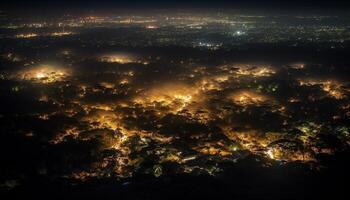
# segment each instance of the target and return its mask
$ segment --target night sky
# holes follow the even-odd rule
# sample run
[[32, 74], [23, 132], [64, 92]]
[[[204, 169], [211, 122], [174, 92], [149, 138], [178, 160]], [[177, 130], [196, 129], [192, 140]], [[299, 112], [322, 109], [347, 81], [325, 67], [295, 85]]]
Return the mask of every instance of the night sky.
[[205, 7], [213, 8], [211, 7], [226, 8], [249, 7], [258, 8], [280, 8], [284, 9], [295, 8], [317, 8], [326, 9], [330, 8], [341, 9], [348, 9], [350, 6], [350, 2], [346, 0], [295, 0], [291, 1], [271, 0], [198, 0], [147, 0], [149, 1], [143, 0], [49, 0], [6, 0], [1, 3], [3, 7], [49, 7], [53, 6], [66, 7], [86, 7], [90, 8], [97, 7], [129, 7], [133, 8], [142, 7], [169, 8], [178, 7], [182, 8], [191, 7], [199, 8], [202, 7], [207, 8]]

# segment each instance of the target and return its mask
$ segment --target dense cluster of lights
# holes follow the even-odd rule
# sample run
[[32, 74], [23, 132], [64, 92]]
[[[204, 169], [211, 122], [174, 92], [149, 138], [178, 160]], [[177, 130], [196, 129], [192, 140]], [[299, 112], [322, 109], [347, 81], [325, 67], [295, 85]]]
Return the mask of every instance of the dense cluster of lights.
[[336, 99], [341, 99], [346, 97], [345, 93], [348, 91], [344, 88], [344, 84], [338, 81], [334, 80], [322, 80], [312, 79], [308, 79], [306, 80], [300, 80], [299, 83], [302, 86], [318, 86], [331, 97], [335, 98]]
[[239, 65], [237, 72], [236, 70], [236, 74], [240, 75], [245, 76], [259, 77], [270, 76], [276, 73], [276, 71], [270, 67], [259, 66], [255, 66], [244, 65], [240, 66]]
[[27, 33], [25, 34], [19, 34], [15, 35], [15, 38], [31, 38], [36, 37], [39, 35], [35, 33]]
[[126, 64], [133, 63], [137, 63], [148, 64], [146, 63], [148, 62], [137, 59], [135, 56], [124, 54], [111, 54], [107, 55], [104, 55], [98, 58], [102, 62], [113, 63]]
[[[20, 141], [24, 148], [28, 147], [29, 157], [35, 156], [30, 170], [16, 166], [9, 170], [8, 177], [22, 183], [30, 183], [29, 179], [34, 177], [46, 180], [74, 182], [114, 178], [125, 186], [137, 179], [130, 178], [144, 174], [160, 177], [164, 175], [189, 173], [193, 175], [204, 174], [215, 176], [228, 169], [245, 166], [247, 162], [272, 169], [294, 166], [316, 169], [323, 169], [326, 160], [331, 160], [350, 148], [350, 99], [350, 83], [346, 75], [349, 71], [344, 63], [338, 62], [331, 65], [312, 63], [315, 58], [291, 61], [283, 56], [277, 59], [269, 54], [279, 47], [302, 49], [311, 45], [322, 55], [330, 51], [341, 52], [347, 47], [349, 39], [349, 28], [343, 23], [325, 24], [323, 18], [312, 16], [297, 16], [299, 24], [285, 23], [293, 16], [252, 16], [218, 13], [205, 15], [180, 13], [174, 14], [160, 12], [155, 15], [139, 16], [129, 14], [117, 16], [79, 16], [72, 14], [52, 18], [39, 17], [34, 21], [21, 17], [12, 17], [6, 12], [1, 27], [4, 31], [0, 36], [4, 41], [0, 61], [3, 66], [0, 70], [0, 90], [5, 102], [0, 116], [5, 142]], [[263, 55], [247, 55], [252, 52], [259, 53], [263, 47], [267, 47]], [[343, 21], [337, 16], [336, 21]], [[286, 59], [288, 63], [281, 64]]]
[[75, 33], [71, 32], [65, 31], [63, 32], [56, 32], [50, 33], [50, 36], [53, 36], [57, 37], [71, 35]]
[[74, 34], [73, 32], [67, 31], [62, 31], [60, 32], [43, 33], [42, 34], [36, 33], [26, 33], [18, 34], [13, 37], [17, 38], [21, 38], [25, 39], [28, 38], [32, 38], [42, 36], [46, 36], [59, 37], [66, 36]]
[[[314, 153], [333, 153], [334, 149], [328, 148], [316, 148], [314, 142], [321, 131], [322, 126], [313, 122], [301, 123], [292, 126], [302, 133], [296, 136], [287, 133], [286, 129], [278, 131], [264, 131], [255, 127], [253, 122], [243, 123], [235, 120], [236, 116], [243, 115], [260, 115], [255, 110], [269, 108], [265, 111], [278, 116], [284, 121], [282, 126], [289, 126], [291, 115], [286, 105], [301, 102], [297, 96], [284, 101], [278, 101], [273, 95], [277, 89], [274, 85], [265, 87], [256, 83], [261, 80], [265, 80], [278, 73], [273, 67], [261, 65], [242, 65], [228, 64], [211, 69], [204, 66], [192, 67], [188, 73], [181, 74], [179, 79], [159, 82], [154, 84], [136, 85], [135, 81], [139, 74], [127, 67], [117, 72], [112, 73], [115, 78], [110, 80], [101, 80], [94, 84], [84, 83], [72, 84], [67, 77], [72, 76], [71, 70], [53, 65], [41, 65], [23, 70], [16, 74], [16, 80], [24, 80], [47, 85], [57, 82], [66, 81], [64, 87], [74, 88], [76, 95], [68, 100], [53, 98], [44, 93], [36, 99], [43, 104], [51, 104], [61, 109], [53, 112], [37, 114], [39, 120], [50, 121], [53, 116], [60, 114], [76, 120], [78, 124], [63, 127], [49, 142], [54, 145], [64, 143], [69, 139], [88, 141], [96, 137], [101, 141], [99, 151], [109, 150], [117, 153], [104, 157], [92, 165], [91, 169], [72, 172], [69, 177], [84, 180], [93, 177], [105, 176], [108, 167], [114, 166], [111, 173], [115, 173], [117, 177], [130, 177], [144, 160], [142, 156], [135, 156], [151, 145], [157, 146], [147, 150], [147, 155], [154, 155], [158, 160], [151, 170], [155, 176], [162, 176], [162, 164], [168, 162], [175, 162], [181, 167], [178, 171], [182, 173], [190, 173], [196, 170], [213, 175], [221, 170], [213, 166], [207, 166], [199, 161], [205, 156], [209, 159], [219, 158], [226, 161], [232, 162], [244, 155], [242, 152], [247, 152], [267, 158], [272, 161], [278, 161], [291, 162], [295, 161], [306, 162], [316, 161]], [[341, 82], [333, 81], [299, 80], [299, 87], [316, 85], [330, 96], [340, 100], [348, 95]], [[124, 64], [130, 63], [139, 64], [135, 57], [123, 54], [114, 54], [100, 57], [100, 61]], [[120, 95], [127, 97], [120, 100], [103, 102], [87, 101], [88, 97], [100, 95]], [[189, 138], [193, 142], [186, 145], [193, 152], [189, 155], [184, 149], [174, 146], [182, 137]], [[226, 138], [214, 139], [217, 132], [221, 132]], [[215, 122], [218, 126], [216, 130], [208, 128]], [[174, 127], [168, 128], [172, 123]]]
[[166, 84], [162, 86], [151, 89], [144, 94], [139, 97], [135, 98], [134, 102], [142, 105], [145, 107], [156, 106], [158, 103], [162, 107], [168, 107], [172, 111], [176, 113], [179, 112], [195, 101], [195, 98], [198, 98], [199, 94], [196, 88], [191, 87], [183, 84], [172, 83], [170, 84]]
[[251, 91], [240, 91], [231, 95], [232, 100], [237, 104], [242, 106], [255, 105], [261, 105], [270, 101], [269, 98], [263, 95], [255, 93]]
[[68, 76], [70, 75], [70, 71], [67, 69], [62, 68], [51, 65], [39, 65], [41, 66], [34, 67], [27, 70], [24, 70], [18, 73], [17, 77], [24, 80], [28, 80], [43, 83], [51, 83], [55, 82], [62, 81]]

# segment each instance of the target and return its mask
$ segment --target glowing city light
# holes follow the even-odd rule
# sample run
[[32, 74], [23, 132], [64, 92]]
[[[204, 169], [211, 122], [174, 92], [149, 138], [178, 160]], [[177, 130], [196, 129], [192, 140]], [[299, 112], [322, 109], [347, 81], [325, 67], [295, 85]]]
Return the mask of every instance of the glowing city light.
[[33, 38], [38, 36], [38, 34], [34, 33], [28, 33], [24, 34], [19, 34], [15, 35], [15, 38]]
[[307, 79], [303, 80], [299, 80], [299, 84], [302, 86], [318, 86], [331, 97], [335, 98], [336, 99], [341, 99], [345, 97], [346, 89], [342, 89], [344, 88], [344, 84], [338, 81], [334, 80], [326, 80], [310, 79]]
[[31, 68], [27, 70], [22, 71], [17, 75], [20, 79], [33, 81], [43, 83], [51, 83], [55, 82], [62, 81], [71, 74], [70, 70], [69, 70], [65, 68], [58, 67], [51, 65], [39, 65], [39, 66]]
[[133, 55], [127, 54], [106, 54], [108, 55], [103, 55], [99, 57], [99, 61], [101, 62], [112, 63], [125, 64], [136, 63], [147, 64], [149, 63], [144, 60], [142, 60]]
[[75, 34], [73, 32], [69, 32], [65, 31], [66, 32], [56, 32], [50, 33], [50, 36], [53, 36], [58, 37], [70, 35]]
[[272, 75], [276, 73], [276, 71], [272, 68], [271, 67], [259, 66], [241, 65], [242, 66], [238, 66], [238, 70], [236, 72], [237, 75], [245, 76], [260, 77], [267, 77]]
[[268, 97], [258, 93], [252, 91], [246, 90], [248, 91], [240, 91], [232, 94], [230, 97], [236, 104], [244, 106], [253, 105], [261, 105], [269, 102], [270, 101], [272, 100], [268, 98]]

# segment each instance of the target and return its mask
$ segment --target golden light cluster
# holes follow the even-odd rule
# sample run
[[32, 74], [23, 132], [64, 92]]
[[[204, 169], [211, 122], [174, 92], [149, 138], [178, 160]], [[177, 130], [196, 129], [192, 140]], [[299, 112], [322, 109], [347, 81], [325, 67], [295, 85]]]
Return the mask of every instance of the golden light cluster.
[[65, 80], [70, 74], [70, 70], [63, 68], [51, 65], [40, 65], [36, 67], [35, 67], [19, 72], [18, 77], [23, 80], [28, 80], [37, 82], [42, 83], [51, 83]]
[[[51, 144], [60, 144], [70, 138], [85, 141], [97, 138], [100, 143], [98, 149], [99, 153], [105, 150], [117, 152], [91, 164], [91, 169], [87, 171], [77, 171], [72, 174], [72, 178], [83, 180], [93, 177], [104, 176], [105, 171], [111, 171], [110, 165], [118, 178], [131, 177], [145, 158], [139, 153], [143, 148], [147, 149], [146, 155], [155, 155], [157, 162], [152, 169], [157, 177], [162, 174], [161, 163], [174, 162], [182, 167], [178, 170], [186, 174], [199, 169], [211, 175], [216, 171], [202, 163], [190, 165], [195, 160], [200, 158], [211, 159], [216, 158], [227, 161], [232, 161], [246, 152], [268, 158], [268, 162], [281, 161], [298, 161], [305, 162], [314, 161], [314, 156], [303, 147], [311, 147], [311, 152], [333, 152], [326, 148], [320, 150], [312, 149], [314, 138], [320, 131], [320, 125], [309, 123], [305, 125], [293, 126], [302, 134], [291, 137], [285, 128], [275, 132], [262, 130], [249, 119], [243, 123], [235, 119], [243, 115], [255, 115], [257, 110], [267, 106], [266, 112], [277, 114], [281, 124], [288, 120], [288, 108], [280, 101], [273, 97], [275, 91], [266, 92], [268, 87], [258, 89], [254, 86], [244, 87], [234, 87], [243, 80], [252, 83], [250, 78], [269, 77], [276, 73], [273, 67], [241, 65], [242, 67], [228, 66], [211, 69], [202, 66], [191, 70], [192, 76], [183, 75], [178, 81], [155, 82], [146, 85], [137, 85], [135, 79], [141, 74], [129, 69], [116, 73], [118, 78], [106, 80], [99, 80], [93, 84], [83, 83], [76, 85], [76, 97], [70, 101], [71, 106], [63, 109], [67, 103], [57, 102], [45, 95], [38, 97], [38, 101], [42, 103], [52, 103], [63, 108], [55, 113], [38, 115], [40, 120], [50, 120], [51, 116], [61, 112], [66, 116], [73, 117], [78, 121], [78, 125], [66, 126], [51, 140]], [[41, 65], [22, 72], [22, 79], [43, 83], [50, 83], [64, 80], [71, 74], [69, 70], [57, 66]], [[331, 81], [317, 81], [303, 80], [299, 85], [317, 85], [330, 95], [334, 96], [333, 90], [343, 90], [343, 83]], [[89, 100], [89, 94], [114, 96], [122, 94], [127, 98], [120, 100], [106, 101], [102, 98], [96, 102]], [[174, 146], [174, 141], [184, 140], [182, 133], [191, 140], [186, 148], [191, 150], [192, 155], [186, 155], [186, 150]], [[133, 57], [126, 56], [126, 61], [119, 61], [119, 55], [115, 55], [113, 62], [136, 62]], [[180, 127], [176, 134], [170, 133], [173, 129], [171, 122]], [[289, 98], [288, 103], [298, 102], [298, 98]], [[133, 92], [124, 92], [124, 88], [133, 88]], [[215, 137], [215, 134], [223, 134], [222, 137]], [[147, 119], [144, 123], [139, 121], [143, 118]], [[213, 121], [217, 127], [212, 128]], [[148, 145], [154, 145], [150, 149]], [[170, 123], [170, 128], [166, 127]]]
[[110, 111], [112, 109], [107, 107], [107, 109], [104, 107], [103, 106], [104, 110], [101, 109], [101, 107], [95, 106], [95, 108], [99, 108], [94, 111], [90, 111], [89, 114], [82, 118], [82, 121], [88, 122], [92, 127], [90, 128], [95, 129], [108, 129], [115, 130], [120, 127], [120, 119], [122, 118], [115, 113], [116, 112]]
[[291, 139], [291, 140], [286, 139], [286, 133], [273, 132], [269, 132], [265, 133], [250, 127], [246, 127], [242, 130], [236, 130], [228, 126], [222, 127], [227, 137], [234, 141], [236, 141], [241, 149], [245, 149], [255, 154], [265, 156], [272, 160], [295, 161], [301, 161], [306, 162], [315, 160], [311, 153], [303, 150], [303, 145], [295, 142]]
[[217, 90], [221, 90], [223, 89], [218, 82], [217, 82], [213, 80], [208, 78], [205, 78], [203, 79], [197, 83], [198, 87], [202, 90], [204, 91]]
[[328, 94], [328, 96], [332, 97], [336, 99], [342, 99], [346, 97], [345, 93], [348, 91], [344, 88], [344, 84], [341, 82], [334, 80], [328, 80], [310, 79], [301, 79], [303, 80], [299, 80], [300, 87], [301, 86], [319, 86], [322, 90]]
[[73, 32], [65, 31], [61, 32], [56, 32], [50, 33], [50, 36], [53, 36], [58, 37], [70, 35], [75, 34]]
[[222, 75], [206, 76], [204, 77], [198, 81], [197, 81], [195, 85], [201, 90], [203, 91], [218, 90], [223, 90], [224, 88], [222, 84], [223, 84], [231, 80], [232, 76], [226, 75], [224, 75], [220, 74]]
[[[134, 127], [133, 128], [127, 127], [123, 121], [124, 116], [118, 113], [115, 109], [117, 105], [84, 104], [79, 104], [84, 107], [86, 114], [79, 119], [80, 122], [87, 125], [87, 128], [81, 129], [74, 127], [70, 127], [55, 137], [50, 143], [57, 144], [65, 141], [66, 137], [72, 137], [81, 140], [87, 140], [96, 136], [102, 137], [101, 151], [114, 149], [119, 152], [118, 157], [106, 157], [91, 166], [93, 170], [91, 171], [81, 171], [75, 172], [70, 176], [75, 179], [84, 180], [88, 178], [103, 176], [103, 170], [112, 163], [115, 163], [114, 171], [117, 175], [119, 177], [123, 178], [132, 176], [134, 167], [141, 161], [138, 159], [134, 159], [129, 155], [133, 152], [133, 148], [140, 148], [129, 143], [133, 138], [138, 137], [143, 141], [151, 140], [155, 141], [159, 144], [169, 144], [173, 137], [167, 137], [159, 134], [138, 129]], [[181, 162], [174, 155], [163, 157], [161, 162], [163, 162], [171, 160]], [[83, 134], [87, 132], [90, 134]]]
[[135, 63], [138, 61], [134, 56], [123, 54], [111, 54], [109, 55], [105, 55], [100, 57], [99, 59], [101, 62], [114, 63], [124, 64]]
[[147, 24], [146, 29], [157, 29], [159, 27], [155, 25], [148, 25]]
[[313, 161], [314, 159], [310, 154], [299, 149], [297, 149], [290, 151], [286, 151], [285, 148], [281, 147], [276, 147], [272, 148], [268, 148], [268, 151], [267, 149], [266, 153], [270, 159], [276, 160], [293, 161], [305, 161], [303, 162], [309, 161]]
[[192, 148], [202, 154], [209, 155], [216, 155], [221, 156], [223, 157], [232, 155], [236, 149], [234, 147], [232, 148], [224, 144], [219, 141], [219, 142], [214, 143], [208, 142], [194, 147]]
[[246, 106], [255, 105], [257, 106], [265, 104], [271, 104], [272, 100], [268, 97], [262, 94], [260, 94], [251, 90], [240, 90], [242, 91], [235, 92], [232, 94], [231, 94], [229, 98], [232, 99], [235, 104], [242, 106]]
[[46, 36], [59, 37], [66, 36], [74, 34], [73, 32], [67, 31], [62, 31], [60, 32], [53, 32], [40, 34], [34, 33], [26, 33], [18, 34], [13, 37], [18, 38], [24, 38], [22, 39], [28, 38], [32, 38], [42, 36]]
[[289, 66], [294, 69], [299, 69], [297, 70], [304, 69], [305, 68], [305, 64], [303, 63], [293, 63], [295, 64], [290, 64]]
[[235, 74], [242, 76], [257, 77], [267, 77], [275, 74], [276, 72], [272, 67], [268, 66], [263, 66], [245, 65], [239, 65], [237, 71], [235, 71]]
[[182, 110], [188, 106], [188, 105], [197, 100], [200, 94], [197, 88], [189, 86], [185, 84], [177, 83], [170, 84], [166, 84], [149, 90], [134, 99], [134, 103], [140, 104], [146, 107], [154, 107], [158, 105], [162, 107], [168, 107], [172, 112], [176, 113]]
[[19, 34], [15, 35], [15, 38], [31, 38], [39, 36], [38, 34], [34, 33], [27, 33], [23, 34]]

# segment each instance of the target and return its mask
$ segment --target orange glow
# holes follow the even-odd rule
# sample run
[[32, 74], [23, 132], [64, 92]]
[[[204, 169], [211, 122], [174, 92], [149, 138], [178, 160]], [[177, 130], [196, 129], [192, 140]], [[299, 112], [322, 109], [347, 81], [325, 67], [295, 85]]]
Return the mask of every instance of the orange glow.
[[14, 36], [17, 38], [31, 38], [36, 37], [39, 35], [35, 33], [28, 33], [26, 34], [18, 34]]
[[50, 65], [39, 65], [41, 66], [30, 68], [32, 69], [25, 70], [20, 72], [17, 76], [21, 79], [25, 80], [29, 80], [42, 83], [51, 83], [55, 82], [62, 81], [71, 74], [70, 70]]
[[264, 95], [248, 90], [244, 90], [246, 91], [240, 91], [232, 94], [230, 97], [233, 101], [235, 103], [242, 106], [257, 105], [262, 105], [271, 102], [271, 99], [268, 97]]

